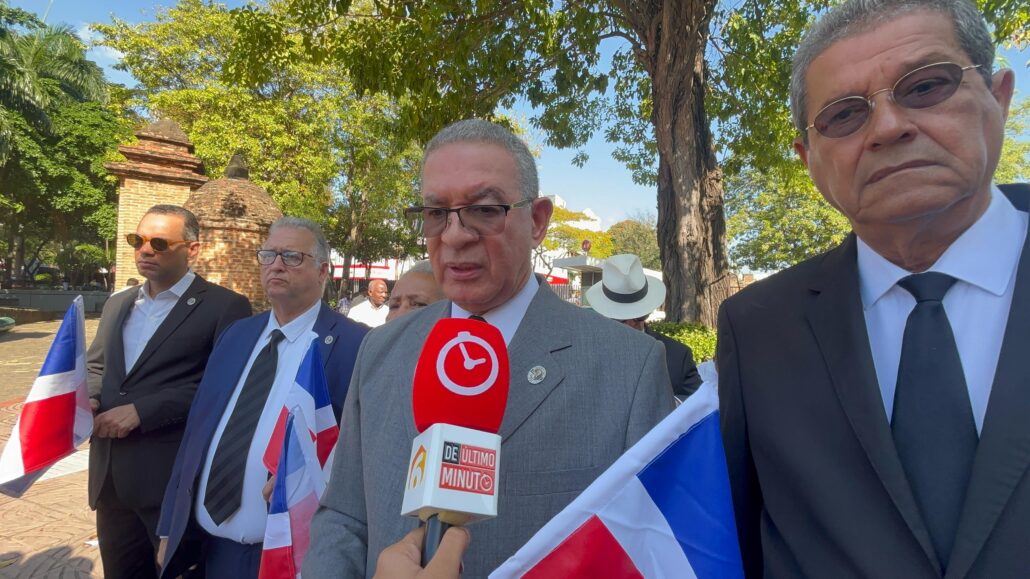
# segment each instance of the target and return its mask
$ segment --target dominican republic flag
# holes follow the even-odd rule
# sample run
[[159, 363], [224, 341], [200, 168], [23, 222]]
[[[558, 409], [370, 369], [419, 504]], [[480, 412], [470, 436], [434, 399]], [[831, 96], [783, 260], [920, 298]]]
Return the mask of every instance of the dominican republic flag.
[[300, 366], [294, 383], [287, 397], [263, 457], [263, 462], [270, 473], [275, 474], [283, 445], [287, 416], [291, 408], [302, 413], [306, 424], [313, 425], [310, 434], [315, 444], [319, 462], [326, 474], [331, 471], [333, 450], [339, 435], [339, 425], [333, 412], [317, 338], [312, 342]]
[[69, 308], [49, 350], [38, 377], [34, 382], [22, 408], [18, 419], [0, 457], [0, 492], [12, 496], [20, 496], [53, 464], [74, 452], [76, 447], [88, 439], [92, 431], [93, 423], [88, 397], [85, 358], [84, 310], [82, 297], [78, 296]]
[[303, 559], [310, 542], [310, 525], [326, 483], [315, 453], [315, 448], [302, 414], [295, 409], [288, 416], [285, 428], [285, 439], [278, 463], [280, 467], [271, 496], [260, 564], [259, 579], [299, 579]]
[[578, 497], [531, 538], [529, 542], [490, 575], [490, 579], [525, 578], [677, 578], [724, 579], [743, 578], [743, 573], [724, 453], [720, 432], [717, 394], [714, 384], [706, 383], [671, 414], [633, 446]]

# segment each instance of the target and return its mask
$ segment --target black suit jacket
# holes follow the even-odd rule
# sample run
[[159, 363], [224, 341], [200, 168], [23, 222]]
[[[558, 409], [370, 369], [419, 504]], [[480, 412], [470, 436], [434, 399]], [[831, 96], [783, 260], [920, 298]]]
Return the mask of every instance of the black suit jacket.
[[[897, 455], [875, 373], [859, 292], [855, 239], [852, 234], [840, 247], [749, 287], [725, 302], [720, 312], [718, 360], [722, 427], [745, 566], [748, 577], [813, 577], [926, 578], [942, 576], [930, 539]], [[1024, 242], [1007, 326], [959, 528], [945, 577], [1026, 577], [1030, 569], [1030, 388], [1030, 248]], [[1030, 187], [1004, 188], [1018, 210], [1027, 211]]]
[[700, 377], [690, 348], [684, 344], [674, 339], [659, 333], [646, 329], [647, 334], [663, 343], [665, 349], [667, 365], [673, 389], [674, 395], [684, 398], [695, 392], [702, 382]]
[[100, 400], [100, 412], [129, 403], [134, 403], [142, 423], [124, 439], [92, 437], [90, 446], [89, 505], [94, 508], [109, 472], [119, 499], [129, 508], [159, 507], [183, 433], [190, 406], [216, 338], [232, 321], [251, 315], [251, 305], [246, 297], [206, 281], [198, 275], [150, 339], [133, 368], [125, 369], [122, 330], [139, 292], [132, 289], [113, 294], [105, 304], [96, 336], [86, 355], [90, 396]]

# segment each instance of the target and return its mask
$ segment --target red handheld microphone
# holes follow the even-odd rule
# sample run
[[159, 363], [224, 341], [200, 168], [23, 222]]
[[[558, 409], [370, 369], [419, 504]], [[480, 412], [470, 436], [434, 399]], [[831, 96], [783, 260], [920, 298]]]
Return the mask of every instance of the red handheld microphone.
[[464, 318], [449, 318], [438, 321], [426, 339], [415, 370], [412, 398], [415, 426], [421, 433], [413, 442], [401, 515], [418, 517], [428, 524], [423, 550], [423, 565], [431, 559], [448, 525], [459, 525], [496, 516], [499, 463], [500, 437], [496, 434], [502, 422], [508, 394], [510, 374], [506, 347], [500, 330], [489, 324]]

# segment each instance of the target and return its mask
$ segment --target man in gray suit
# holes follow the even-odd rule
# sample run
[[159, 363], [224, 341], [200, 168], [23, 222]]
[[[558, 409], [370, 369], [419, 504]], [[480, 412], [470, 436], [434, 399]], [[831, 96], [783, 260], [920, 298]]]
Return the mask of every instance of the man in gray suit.
[[422, 342], [440, 318], [480, 316], [500, 330], [510, 350], [510, 395], [500, 431], [502, 450], [498, 518], [472, 525], [473, 540], [464, 560], [465, 577], [484, 577], [520, 547], [618, 457], [672, 409], [672, 393], [661, 344], [639, 332], [564, 302], [533, 274], [530, 252], [543, 241], [553, 208], [549, 199], [539, 197], [535, 163], [525, 144], [506, 129], [481, 120], [465, 120], [445, 128], [430, 141], [425, 152], [422, 179], [423, 206], [408, 210], [421, 221], [435, 275], [447, 298], [370, 332], [362, 345], [342, 416], [342, 430], [329, 486], [314, 520], [303, 574], [313, 577], [371, 577], [380, 552], [417, 526], [417, 520], [400, 516], [404, 482], [411, 441], [417, 434], [412, 417], [411, 384]]

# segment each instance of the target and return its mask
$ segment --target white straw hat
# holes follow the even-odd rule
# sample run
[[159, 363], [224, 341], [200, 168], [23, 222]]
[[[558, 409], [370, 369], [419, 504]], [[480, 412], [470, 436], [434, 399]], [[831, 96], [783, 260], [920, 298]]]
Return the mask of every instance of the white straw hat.
[[586, 295], [590, 307], [606, 317], [617, 320], [626, 320], [639, 318], [648, 315], [664, 302], [666, 289], [662, 281], [654, 277], [645, 275], [639, 257], [632, 254], [613, 255], [605, 261], [602, 270], [602, 282], [594, 285], [587, 290]]

